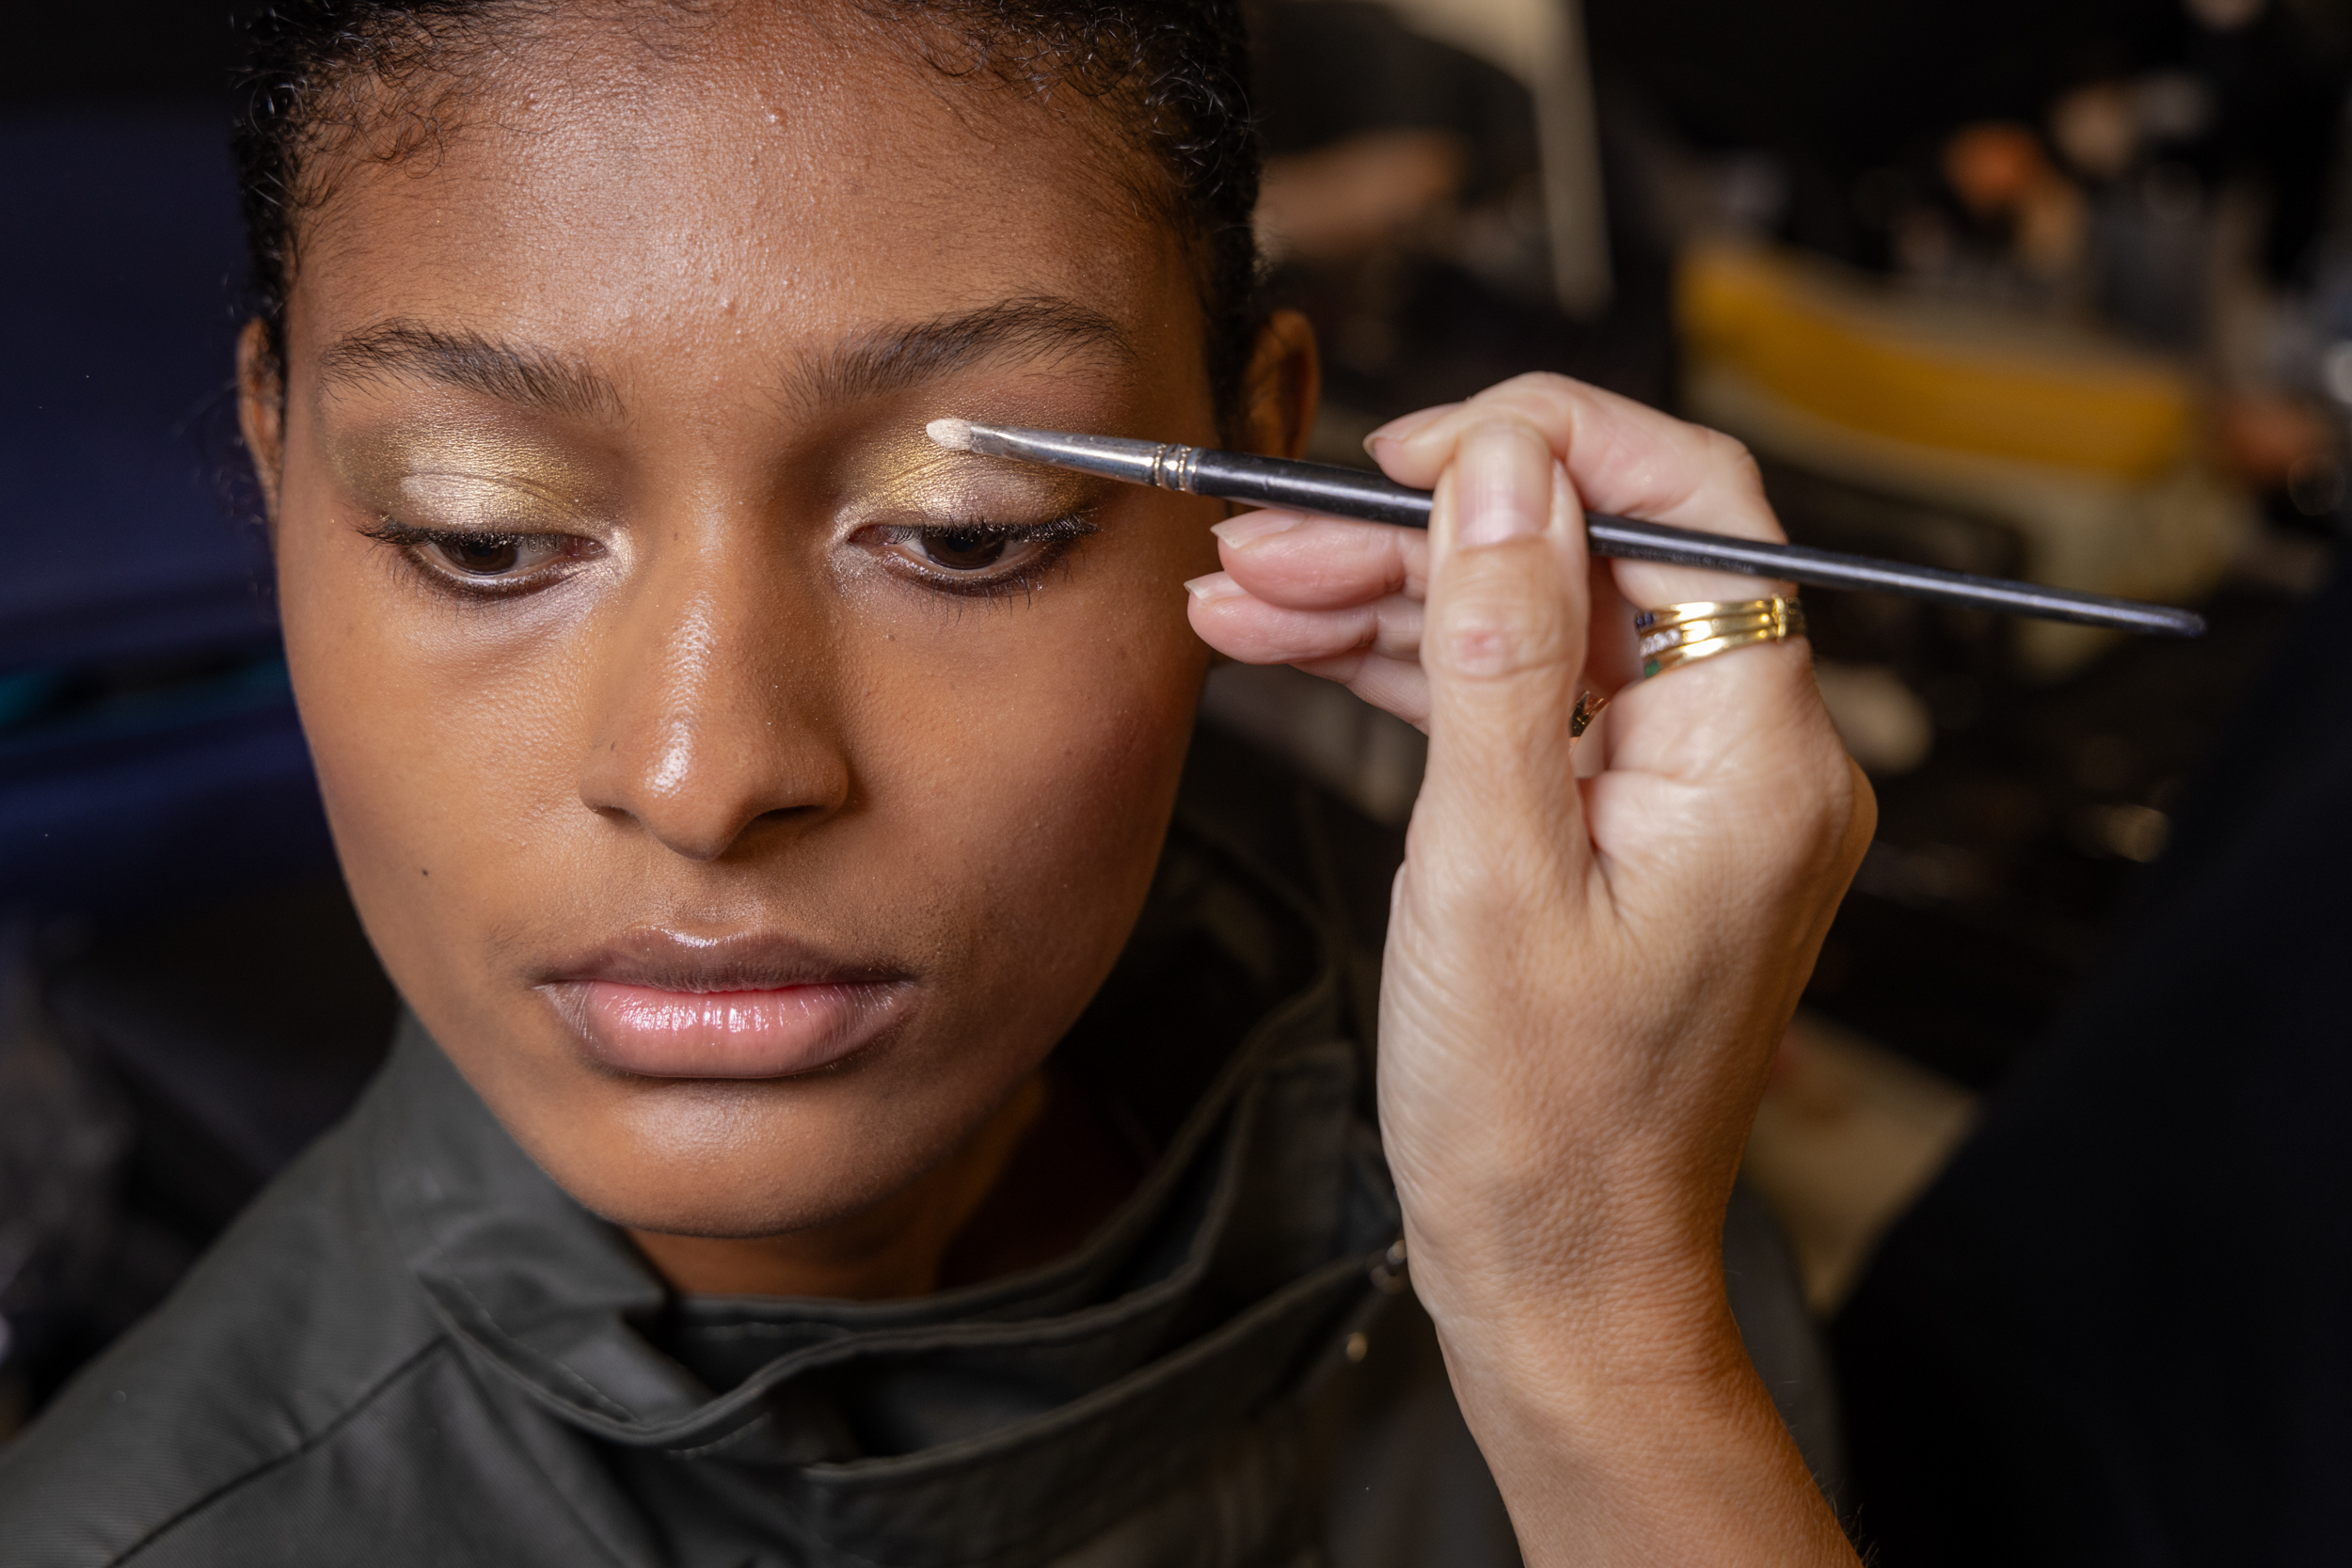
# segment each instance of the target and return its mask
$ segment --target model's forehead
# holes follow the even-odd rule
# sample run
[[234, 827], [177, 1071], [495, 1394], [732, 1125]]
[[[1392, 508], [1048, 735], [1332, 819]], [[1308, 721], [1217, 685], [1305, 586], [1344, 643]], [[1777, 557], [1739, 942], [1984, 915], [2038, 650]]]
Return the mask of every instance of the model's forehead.
[[1184, 282], [1183, 261], [1096, 107], [1048, 108], [1003, 88], [948, 80], [895, 43], [803, 27], [759, 34], [738, 27], [689, 50], [660, 50], [595, 33], [564, 49], [544, 39], [470, 82], [436, 143], [398, 163], [355, 163], [306, 232], [295, 300], [327, 334], [384, 314], [679, 325], [731, 316], [739, 332], [773, 332], [802, 322], [821, 336], [827, 319], [919, 319], [995, 298], [1036, 293], [1089, 301], [1115, 314], [1148, 313]]

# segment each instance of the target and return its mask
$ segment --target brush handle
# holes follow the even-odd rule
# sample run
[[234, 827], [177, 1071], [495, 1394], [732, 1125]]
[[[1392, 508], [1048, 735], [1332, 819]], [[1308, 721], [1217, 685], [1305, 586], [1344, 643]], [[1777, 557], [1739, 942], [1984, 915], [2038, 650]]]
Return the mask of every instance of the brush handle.
[[[1785, 579], [1820, 587], [1887, 593], [1991, 611], [2165, 636], [2196, 637], [2206, 629], [2202, 617], [2185, 610], [1802, 546], [1740, 539], [1600, 514], [1586, 515], [1588, 546], [1595, 555], [1701, 567]], [[1201, 495], [1407, 527], [1427, 528], [1432, 496], [1364, 470], [1202, 449], [1181, 449], [1168, 465], [1170, 486]]]
[[1403, 485], [1378, 474], [1341, 466], [1292, 461], [1216, 450], [1177, 448], [1184, 455], [1169, 466], [1174, 487], [1207, 496], [1323, 513], [1353, 519], [1417, 528], [1428, 527], [1433, 494]]

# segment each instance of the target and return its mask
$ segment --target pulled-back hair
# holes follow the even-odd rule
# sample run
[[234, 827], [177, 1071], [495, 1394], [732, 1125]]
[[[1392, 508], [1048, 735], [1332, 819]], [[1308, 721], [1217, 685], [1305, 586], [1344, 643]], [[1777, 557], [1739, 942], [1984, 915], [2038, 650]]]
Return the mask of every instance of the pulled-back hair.
[[[1261, 152], [1247, 91], [1249, 55], [1241, 0], [850, 0], [864, 15], [906, 25], [922, 58], [946, 75], [1039, 95], [1060, 87], [1100, 102], [1155, 171], [1168, 217], [1190, 252], [1207, 325], [1206, 365], [1221, 421], [1234, 412], [1256, 325], [1256, 256], [1250, 220], [1258, 193]], [[551, 21], [566, 0], [276, 0], [253, 18], [246, 98], [234, 140], [257, 301], [273, 356], [284, 345], [283, 321], [302, 222], [332, 193], [335, 166], [364, 143], [375, 160], [409, 157], [437, 138], [453, 93], [449, 71], [516, 24]], [[697, 0], [636, 0], [647, 9], [685, 13], [708, 8]]]

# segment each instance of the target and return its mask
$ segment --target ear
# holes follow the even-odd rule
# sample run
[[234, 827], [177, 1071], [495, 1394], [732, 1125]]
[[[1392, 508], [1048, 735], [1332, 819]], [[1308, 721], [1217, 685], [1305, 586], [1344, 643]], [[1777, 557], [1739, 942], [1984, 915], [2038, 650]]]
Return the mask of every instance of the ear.
[[237, 353], [238, 412], [241, 436], [254, 465], [269, 524], [275, 530], [283, 458], [284, 420], [284, 376], [282, 361], [267, 324], [258, 318], [247, 322], [241, 334]]
[[1256, 453], [1291, 458], [1302, 456], [1310, 440], [1320, 390], [1319, 356], [1312, 325], [1296, 310], [1281, 309], [1271, 312], [1259, 328], [1246, 379], [1242, 449]]

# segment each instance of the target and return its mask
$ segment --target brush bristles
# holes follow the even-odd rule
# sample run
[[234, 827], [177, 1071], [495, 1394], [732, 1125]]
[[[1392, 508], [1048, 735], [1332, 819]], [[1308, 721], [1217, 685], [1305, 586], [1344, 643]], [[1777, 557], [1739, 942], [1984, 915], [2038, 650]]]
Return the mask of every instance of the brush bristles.
[[971, 451], [973, 439], [973, 426], [970, 421], [958, 419], [941, 419], [930, 421], [926, 428], [929, 438], [946, 450]]

